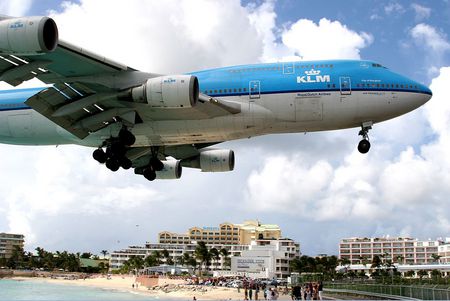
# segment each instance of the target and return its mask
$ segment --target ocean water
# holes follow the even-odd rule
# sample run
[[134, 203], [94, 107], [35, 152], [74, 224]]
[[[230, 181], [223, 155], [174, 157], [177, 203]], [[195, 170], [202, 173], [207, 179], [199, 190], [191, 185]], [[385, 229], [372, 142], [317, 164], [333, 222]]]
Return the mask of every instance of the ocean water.
[[142, 295], [142, 294], [127, 292], [123, 292], [98, 288], [75, 286], [63, 284], [57, 284], [45, 283], [37, 281], [21, 281], [5, 279], [0, 279], [0, 300], [75, 300], [84, 300], [88, 301], [93, 300], [157, 300], [155, 297]]

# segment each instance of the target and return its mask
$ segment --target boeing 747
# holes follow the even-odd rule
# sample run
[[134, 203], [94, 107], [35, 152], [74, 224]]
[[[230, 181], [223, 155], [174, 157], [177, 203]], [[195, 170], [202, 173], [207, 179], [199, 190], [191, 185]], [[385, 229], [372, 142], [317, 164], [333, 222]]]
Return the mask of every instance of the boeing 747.
[[354, 128], [359, 128], [359, 134], [362, 138], [357, 149], [362, 153], [368, 153], [370, 146], [368, 133], [374, 124], [405, 114], [425, 104], [432, 96], [430, 89], [375, 62], [364, 60], [337, 60], [285, 62], [234, 66], [176, 75], [163, 75], [139, 71], [59, 39], [57, 26], [53, 19], [46, 17], [4, 18], [0, 19], [0, 80], [16, 86], [35, 77], [45, 83], [46, 87], [0, 91], [0, 142], [21, 145], [50, 145], [75, 144], [95, 148], [92, 157], [112, 171], [134, 168], [134, 172], [150, 180], [179, 178], [183, 167], [197, 168], [204, 172], [221, 172], [234, 170], [234, 151], [210, 147], [221, 142], [268, 134], [310, 132]]

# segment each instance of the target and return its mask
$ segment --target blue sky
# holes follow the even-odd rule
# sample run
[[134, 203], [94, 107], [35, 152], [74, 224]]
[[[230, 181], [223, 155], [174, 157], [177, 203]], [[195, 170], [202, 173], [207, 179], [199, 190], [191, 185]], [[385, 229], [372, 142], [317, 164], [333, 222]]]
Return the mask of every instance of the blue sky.
[[358, 129], [301, 135], [277, 135], [224, 143], [222, 147], [235, 149], [237, 161], [236, 171], [224, 174], [204, 174], [184, 169], [182, 180], [150, 183], [125, 171], [112, 174], [92, 162], [91, 150], [75, 146], [61, 146], [57, 148], [28, 148], [0, 145], [0, 155], [10, 160], [0, 162], [0, 170], [11, 171], [0, 176], [0, 211], [7, 219], [0, 219], [0, 230], [26, 233], [28, 249], [40, 246], [53, 250], [112, 250], [156, 240], [156, 234], [163, 230], [183, 232], [192, 226], [214, 226], [225, 221], [239, 223], [246, 219], [259, 218], [262, 222], [280, 224], [285, 235], [301, 242], [301, 250], [310, 256], [320, 253], [336, 254], [339, 238], [354, 236], [409, 236], [424, 239], [450, 236], [449, 202], [450, 162], [448, 151], [450, 147], [450, 92], [447, 84], [450, 80], [450, 3], [446, 1], [230, 1], [147, 1], [139, 0], [121, 1], [91, 0], [66, 2], [50, 0], [19, 0], [0, 3], [0, 9], [25, 15], [50, 14], [55, 18], [63, 39], [144, 71], [174, 73], [235, 64], [304, 58], [357, 58], [375, 60], [395, 71], [432, 86], [434, 97], [426, 106], [404, 116], [375, 126], [371, 133], [372, 149], [366, 157], [356, 152]]

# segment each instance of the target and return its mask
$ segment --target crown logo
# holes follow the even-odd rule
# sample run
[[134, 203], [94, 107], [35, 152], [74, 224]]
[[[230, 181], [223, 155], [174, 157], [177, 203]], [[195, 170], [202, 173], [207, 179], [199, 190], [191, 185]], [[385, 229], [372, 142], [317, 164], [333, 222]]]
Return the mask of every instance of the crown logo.
[[312, 69], [308, 71], [305, 71], [305, 74], [309, 76], [319, 75], [321, 72], [320, 70], [316, 70]]

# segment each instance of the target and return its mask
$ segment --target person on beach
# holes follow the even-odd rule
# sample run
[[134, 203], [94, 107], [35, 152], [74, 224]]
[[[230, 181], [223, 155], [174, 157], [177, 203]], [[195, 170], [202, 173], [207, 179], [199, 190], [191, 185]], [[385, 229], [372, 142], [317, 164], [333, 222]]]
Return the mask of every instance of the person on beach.
[[246, 286], [244, 289], [244, 300], [248, 300], [248, 291]]
[[278, 300], [279, 295], [276, 285], [275, 287], [272, 291], [272, 300]]
[[321, 281], [319, 281], [318, 288], [318, 296], [319, 300], [324, 300], [322, 299], [323, 287], [323, 282]]
[[272, 300], [272, 291], [271, 289], [267, 287], [266, 292], [265, 290], [266, 296], [266, 300]]
[[253, 292], [252, 287], [250, 287], [248, 292], [249, 300], [252, 300]]

